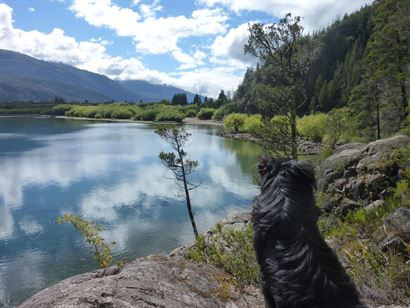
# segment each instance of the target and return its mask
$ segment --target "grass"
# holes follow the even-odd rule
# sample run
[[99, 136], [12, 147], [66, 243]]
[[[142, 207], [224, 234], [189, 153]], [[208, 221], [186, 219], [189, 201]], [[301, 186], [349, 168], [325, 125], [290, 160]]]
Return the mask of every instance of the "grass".
[[210, 243], [205, 245], [205, 235], [200, 235], [193, 246], [187, 251], [187, 258], [197, 263], [206, 262], [212, 264], [217, 267], [222, 269], [234, 277], [235, 281], [241, 286], [258, 283], [259, 277], [259, 269], [253, 249], [253, 230], [250, 224], [242, 230], [229, 230], [222, 232], [222, 225], [219, 224], [214, 228], [213, 233], [218, 235], [229, 247], [234, 247], [233, 251], [227, 251], [223, 249], [222, 245], [215, 240], [215, 237], [211, 238]]
[[386, 198], [384, 205], [378, 208], [368, 210], [362, 208], [349, 212], [343, 220], [332, 216], [322, 216], [319, 220], [319, 227], [327, 238], [337, 241], [341, 248], [338, 253], [346, 260], [348, 273], [352, 276], [357, 285], [365, 285], [373, 290], [386, 300], [386, 303], [397, 303], [410, 304], [410, 264], [406, 263], [410, 254], [410, 246], [405, 253], [391, 249], [387, 251], [381, 251], [377, 244], [375, 237], [377, 232], [381, 228], [386, 217], [399, 207], [410, 207], [410, 192], [407, 178], [396, 183], [396, 186], [390, 197]]

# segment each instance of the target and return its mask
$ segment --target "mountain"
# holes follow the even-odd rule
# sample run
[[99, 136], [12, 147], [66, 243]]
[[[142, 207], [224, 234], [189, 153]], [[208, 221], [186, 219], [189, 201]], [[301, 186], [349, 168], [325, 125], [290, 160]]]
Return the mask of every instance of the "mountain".
[[186, 93], [188, 101], [191, 102], [193, 101], [195, 94], [170, 85], [163, 85], [153, 84], [146, 81], [140, 80], [126, 80], [122, 81], [117, 81], [120, 85], [131, 93], [132, 93], [136, 100], [151, 101], [159, 101], [163, 99], [171, 100], [173, 96], [177, 93]]
[[46, 101], [53, 101], [56, 97], [60, 97], [69, 102], [83, 102], [87, 100], [91, 102], [124, 101], [137, 102], [141, 101], [148, 102], [158, 101], [162, 99], [171, 99], [174, 94], [183, 92], [187, 93], [189, 99], [192, 100], [193, 94], [178, 88], [166, 85], [159, 85], [137, 80], [121, 81], [115, 81], [105, 76], [76, 68], [62, 63], [56, 63], [39, 60], [23, 54], [7, 50], [0, 49], [0, 102], [18, 102], [31, 101], [35, 102]]

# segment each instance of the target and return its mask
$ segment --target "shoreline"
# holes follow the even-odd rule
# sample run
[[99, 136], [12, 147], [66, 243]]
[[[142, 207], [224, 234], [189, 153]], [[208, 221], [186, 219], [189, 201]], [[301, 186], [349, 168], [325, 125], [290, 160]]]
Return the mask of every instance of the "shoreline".
[[169, 123], [175, 124], [198, 125], [204, 125], [223, 126], [223, 123], [219, 121], [209, 120], [202, 120], [195, 118], [185, 118], [181, 123], [168, 121], [161, 122], [149, 121], [138, 120], [124, 119], [100, 118], [101, 119], [92, 118], [78, 117], [54, 115], [32, 114], [22, 114], [20, 115], [0, 115], [0, 119], [3, 118], [13, 118], [36, 117], [46, 117], [60, 119], [65, 119], [87, 121], [113, 122], [131, 123], [152, 124], [171, 124]]

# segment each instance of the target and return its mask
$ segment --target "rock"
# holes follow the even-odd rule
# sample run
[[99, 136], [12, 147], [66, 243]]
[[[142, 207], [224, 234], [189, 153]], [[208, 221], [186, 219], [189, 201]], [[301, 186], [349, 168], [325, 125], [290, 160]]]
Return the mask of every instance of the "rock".
[[350, 143], [342, 145], [338, 147], [334, 150], [334, 154], [339, 153], [345, 150], [362, 150], [366, 145], [367, 144], [356, 142], [358, 143]]
[[339, 171], [339, 173], [343, 174], [343, 172], [347, 167], [352, 165], [359, 161], [362, 150], [360, 149], [350, 148], [352, 149], [347, 149], [336, 153], [326, 159], [322, 164], [321, 168], [326, 171], [327, 170]]
[[383, 200], [377, 200], [373, 202], [366, 206], [365, 209], [367, 211], [369, 211], [377, 209], [381, 207], [385, 204], [385, 201]]
[[[388, 194], [391, 189], [400, 178], [402, 172], [394, 161], [391, 159], [393, 151], [400, 148], [410, 146], [410, 137], [402, 135], [398, 135], [390, 138], [375, 141], [365, 145], [361, 143], [353, 143], [340, 146], [335, 150], [333, 155], [326, 159], [319, 168], [318, 185], [319, 191], [332, 196], [332, 200], [336, 200], [338, 196], [349, 199], [360, 204], [368, 204], [375, 200], [382, 199]], [[331, 208], [333, 210], [339, 207], [324, 200], [323, 208], [327, 211]], [[346, 204], [344, 203], [337, 213], [345, 213]]]
[[410, 136], [398, 135], [390, 138], [378, 140], [370, 143], [362, 150], [363, 157], [357, 165], [356, 168], [360, 170], [362, 169], [367, 170], [373, 170], [378, 168], [379, 162], [384, 160], [389, 157], [392, 151], [396, 149], [410, 145]]
[[406, 255], [406, 248], [410, 243], [410, 209], [404, 208], [398, 208], [391, 214], [386, 218], [382, 226], [373, 233], [373, 238], [379, 243], [378, 246], [382, 251], [388, 251], [400, 252]]
[[197, 264], [191, 263], [181, 258], [175, 258], [155, 256], [138, 259], [130, 263], [125, 264], [121, 270], [115, 274], [100, 277], [97, 272], [81, 274], [62, 281], [38, 293], [23, 303], [20, 307], [139, 307], [264, 307], [263, 299], [258, 289], [251, 287], [241, 290], [232, 282], [232, 278], [209, 264]]
[[303, 154], [308, 155], [316, 155], [320, 153], [323, 147], [324, 146], [320, 143], [312, 142], [308, 140], [300, 139], [298, 141], [298, 151]]
[[340, 216], [346, 216], [350, 210], [351, 211], [352, 211], [362, 206], [361, 205], [361, 204], [347, 198], [343, 198], [338, 207], [336, 210], [336, 213]]
[[410, 243], [410, 209], [406, 208], [398, 208], [386, 219], [383, 225], [384, 230], [388, 234], [393, 234], [398, 236], [404, 240], [405, 242]]

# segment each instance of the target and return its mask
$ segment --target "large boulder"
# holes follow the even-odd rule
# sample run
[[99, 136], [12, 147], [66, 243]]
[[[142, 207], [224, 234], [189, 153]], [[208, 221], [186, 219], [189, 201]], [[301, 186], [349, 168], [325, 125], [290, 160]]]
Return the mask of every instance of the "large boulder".
[[38, 293], [23, 303], [20, 307], [81, 307], [211, 307], [264, 307], [264, 303], [259, 290], [254, 287], [240, 288], [235, 284], [231, 276], [208, 264], [195, 264], [179, 257], [152, 256], [138, 259], [125, 265], [121, 268], [116, 267], [78, 275], [67, 279]]
[[[383, 200], [389, 189], [394, 186], [400, 176], [401, 171], [397, 164], [392, 158], [394, 151], [398, 149], [410, 146], [410, 137], [402, 135], [398, 135], [390, 138], [375, 141], [368, 144], [357, 143], [347, 144], [342, 146], [335, 150], [334, 154], [328, 158], [321, 164], [319, 172], [318, 188], [323, 195], [322, 197], [324, 210], [328, 212], [334, 210], [335, 200], [348, 199], [362, 206], [366, 206], [377, 200]], [[335, 214], [346, 214], [346, 211], [342, 210]], [[350, 210], [350, 206], [344, 207]], [[337, 202], [336, 206], [341, 203]]]

